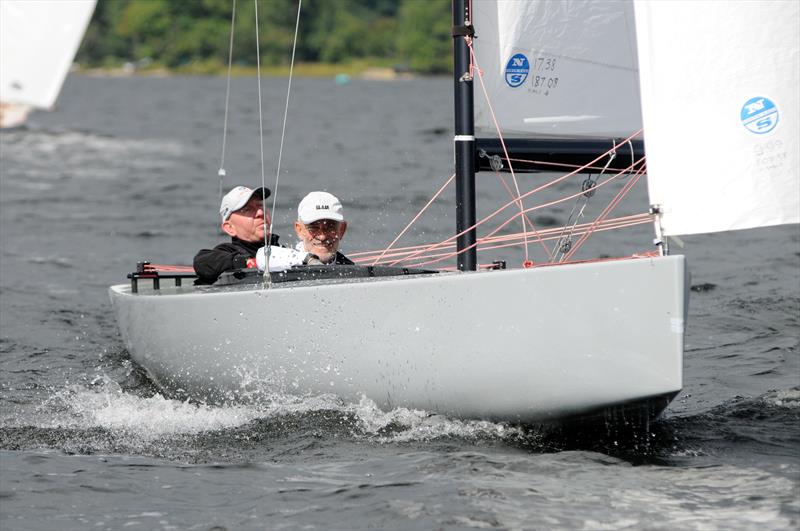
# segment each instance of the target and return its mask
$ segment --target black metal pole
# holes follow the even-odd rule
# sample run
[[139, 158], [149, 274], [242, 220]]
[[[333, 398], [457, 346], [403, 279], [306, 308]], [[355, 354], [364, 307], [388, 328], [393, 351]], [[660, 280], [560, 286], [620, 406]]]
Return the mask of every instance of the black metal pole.
[[[454, 80], [455, 127], [454, 147], [455, 153], [457, 233], [461, 233], [476, 224], [475, 201], [475, 152], [473, 98], [473, 80], [469, 69], [470, 61], [469, 49], [464, 39], [465, 35], [472, 35], [471, 15], [468, 5], [470, 0], [453, 0]], [[457, 248], [460, 253], [457, 258], [457, 264], [459, 271], [477, 270], [476, 232], [474, 228], [457, 238]]]

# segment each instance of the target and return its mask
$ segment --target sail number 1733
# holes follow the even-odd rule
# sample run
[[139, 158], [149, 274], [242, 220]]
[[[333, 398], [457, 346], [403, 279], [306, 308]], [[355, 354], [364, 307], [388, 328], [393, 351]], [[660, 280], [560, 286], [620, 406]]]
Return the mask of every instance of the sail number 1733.
[[551, 91], [557, 88], [559, 83], [559, 78], [557, 66], [559, 63], [558, 58], [545, 56], [547, 55], [535, 57], [531, 62], [531, 66], [532, 74], [529, 79], [528, 91], [533, 94], [545, 96], [550, 95]]

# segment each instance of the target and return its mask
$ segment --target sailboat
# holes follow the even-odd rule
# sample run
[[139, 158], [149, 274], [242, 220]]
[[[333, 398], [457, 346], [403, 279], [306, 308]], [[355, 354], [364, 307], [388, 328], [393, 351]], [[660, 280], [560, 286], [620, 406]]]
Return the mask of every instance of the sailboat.
[[21, 126], [33, 109], [50, 109], [54, 105], [90, 20], [97, 0], [3, 0], [0, 4], [0, 129]]
[[[161, 388], [202, 401], [264, 400], [276, 394], [307, 396], [333, 393], [348, 402], [368, 398], [382, 408], [410, 407], [457, 417], [526, 423], [621, 422], [655, 420], [682, 389], [684, 340], [689, 294], [689, 274], [684, 256], [668, 254], [670, 236], [800, 222], [800, 177], [798, 173], [798, 4], [782, 2], [737, 3], [697, 2], [518, 2], [454, 0], [453, 5], [456, 188], [457, 202], [457, 272], [398, 266], [301, 266], [265, 279], [248, 271], [233, 272], [212, 287], [199, 287], [180, 282], [193, 275], [140, 265], [127, 283], [109, 288], [121, 335], [131, 356]], [[553, 163], [573, 164], [580, 170], [629, 166], [614, 150], [639, 156], [646, 147], [650, 205], [644, 205], [655, 228], [655, 251], [616, 259], [573, 261], [567, 255], [540, 267], [478, 269], [476, 249], [475, 171], [513, 171], [516, 158], [526, 159], [525, 169], [551, 169]], [[508, 204], [525, 215], [525, 194], [516, 194]], [[488, 97], [475, 97], [475, 85], [485, 86]], [[635, 133], [644, 125], [644, 144]]]

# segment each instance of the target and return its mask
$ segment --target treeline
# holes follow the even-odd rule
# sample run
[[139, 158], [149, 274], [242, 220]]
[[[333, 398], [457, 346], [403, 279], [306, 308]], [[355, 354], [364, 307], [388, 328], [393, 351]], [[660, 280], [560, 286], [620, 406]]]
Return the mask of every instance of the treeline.
[[[295, 61], [303, 63], [345, 63], [360, 61], [387, 66], [399, 65], [416, 72], [432, 74], [449, 72], [451, 68], [450, 0], [303, 0]], [[211, 71], [227, 65], [233, 0], [99, 0], [76, 61], [94, 67], [112, 67], [128, 62], [141, 65], [150, 64], [174, 69], [193, 66]], [[298, 0], [258, 0], [257, 6], [261, 64], [271, 66], [289, 64], [296, 20]], [[234, 0], [236, 10], [233, 55], [235, 65], [248, 67], [256, 65], [256, 7], [253, 0]]]

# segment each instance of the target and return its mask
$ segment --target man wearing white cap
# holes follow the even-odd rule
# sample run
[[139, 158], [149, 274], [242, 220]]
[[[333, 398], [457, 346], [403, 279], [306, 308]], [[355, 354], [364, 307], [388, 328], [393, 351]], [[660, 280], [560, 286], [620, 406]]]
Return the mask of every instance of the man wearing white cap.
[[[253, 189], [243, 186], [236, 186], [223, 197], [220, 208], [222, 222], [221, 227], [224, 232], [231, 236], [231, 242], [219, 244], [213, 249], [204, 249], [198, 252], [194, 259], [194, 269], [198, 276], [197, 284], [213, 284], [223, 272], [246, 268], [257, 268], [263, 270], [265, 265], [264, 252], [265, 235], [270, 223], [270, 216], [264, 205], [264, 200], [272, 194], [268, 188]], [[269, 271], [279, 271], [304, 263], [309, 255], [291, 249], [278, 246], [278, 235], [270, 234]]]
[[308, 194], [300, 202], [298, 208], [298, 218], [295, 223], [295, 231], [300, 240], [296, 248], [299, 252], [312, 254], [312, 259], [307, 263], [338, 264], [353, 265], [352, 261], [338, 251], [340, 243], [347, 229], [347, 225], [343, 215], [341, 201], [329, 192], [316, 191]]

